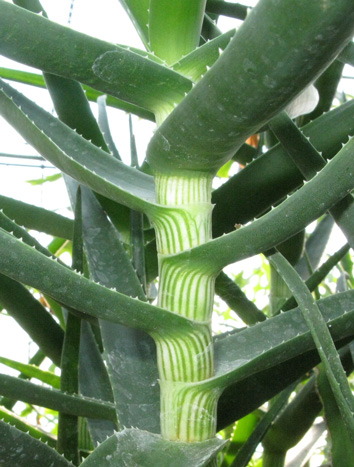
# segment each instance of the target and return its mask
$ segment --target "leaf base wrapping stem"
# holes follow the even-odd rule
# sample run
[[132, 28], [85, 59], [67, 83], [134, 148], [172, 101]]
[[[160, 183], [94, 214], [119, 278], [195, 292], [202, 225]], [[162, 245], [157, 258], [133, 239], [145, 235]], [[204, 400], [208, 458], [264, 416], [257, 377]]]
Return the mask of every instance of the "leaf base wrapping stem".
[[162, 436], [168, 439], [190, 442], [196, 442], [214, 438], [216, 431], [216, 409], [219, 391], [214, 389], [202, 390], [198, 383], [213, 376], [214, 368], [214, 356], [211, 329], [211, 318], [216, 275], [200, 268], [191, 267], [187, 264], [177, 265], [174, 259], [175, 254], [205, 243], [211, 239], [211, 179], [208, 175], [197, 173], [181, 176], [155, 174], [155, 183], [158, 203], [164, 207], [151, 219], [155, 228], [159, 263], [159, 280], [158, 303], [160, 307], [188, 318], [194, 322], [193, 331], [185, 333], [178, 329], [173, 329], [155, 336], [157, 348], [161, 395], [161, 424]]
[[185, 383], [181, 383], [169, 381], [161, 381], [160, 384], [162, 396], [161, 414], [162, 436], [168, 439], [189, 442], [196, 442], [214, 438], [216, 431], [216, 415], [217, 403], [220, 393], [219, 389], [213, 389], [203, 390], [196, 384], [190, 385]]

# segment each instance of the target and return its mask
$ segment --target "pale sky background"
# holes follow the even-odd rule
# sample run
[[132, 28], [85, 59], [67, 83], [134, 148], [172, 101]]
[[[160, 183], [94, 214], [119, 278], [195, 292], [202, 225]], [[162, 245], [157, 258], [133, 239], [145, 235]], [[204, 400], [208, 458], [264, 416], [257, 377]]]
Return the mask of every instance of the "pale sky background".
[[[64, 185], [62, 180], [33, 187], [25, 181], [41, 178], [59, 172], [55, 169], [47, 169], [28, 167], [13, 167], [1, 164], [12, 163], [35, 165], [39, 162], [4, 158], [0, 156], [0, 193], [4, 195], [22, 200], [49, 209], [53, 209], [66, 215], [70, 215], [66, 209], [69, 204]], [[102, 39], [116, 43], [126, 44], [137, 47], [142, 47], [141, 42], [130, 21], [118, 0], [75, 0], [71, 18], [71, 27], [80, 31]], [[11, 318], [0, 317], [0, 355], [25, 361], [28, 355], [33, 355], [35, 348], [33, 344], [29, 344], [28, 337]], [[112, 133], [119, 151], [125, 160], [129, 161], [129, 141], [128, 116], [123, 112], [113, 109], [109, 109], [109, 118]], [[36, 155], [35, 151], [8, 125], [0, 118], [0, 153]], [[48, 14], [48, 18], [67, 26], [70, 13], [71, 0], [42, 0], [41, 2]], [[133, 118], [134, 131], [137, 136], [138, 154], [143, 157], [146, 146], [154, 128], [154, 124]], [[52, 105], [46, 91], [27, 86], [10, 83], [49, 111], [52, 112]], [[39, 72], [4, 58], [0, 56], [0, 66]], [[235, 26], [235, 20], [225, 18], [218, 26], [225, 31]], [[238, 269], [246, 268], [246, 274], [251, 274], [254, 264], [247, 266], [248, 263], [243, 262], [238, 265]], [[341, 236], [337, 236], [333, 243], [333, 250], [337, 249], [344, 241]], [[350, 91], [351, 80], [345, 80], [344, 84], [346, 92]], [[250, 0], [246, 0], [242, 3], [251, 6], [258, 2]], [[349, 66], [344, 74], [353, 75], [352, 70]], [[97, 115], [97, 106], [93, 104], [93, 112]], [[4, 371], [5, 367], [1, 365], [0, 372]], [[44, 166], [51, 165], [43, 161]]]

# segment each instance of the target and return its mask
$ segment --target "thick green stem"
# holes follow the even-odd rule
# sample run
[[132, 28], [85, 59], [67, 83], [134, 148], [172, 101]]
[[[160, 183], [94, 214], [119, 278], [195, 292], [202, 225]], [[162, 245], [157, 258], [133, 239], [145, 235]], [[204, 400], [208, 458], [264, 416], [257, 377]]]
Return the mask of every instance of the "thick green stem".
[[214, 369], [214, 361], [211, 328], [211, 317], [214, 293], [215, 275], [201, 269], [175, 264], [174, 255], [180, 252], [205, 243], [211, 238], [211, 177], [203, 174], [189, 174], [185, 176], [177, 176], [155, 175], [157, 201], [166, 208], [152, 220], [156, 231], [157, 245], [159, 260], [159, 283], [158, 306], [186, 317], [194, 321], [195, 325], [193, 332], [186, 334], [172, 328], [168, 334], [155, 336], [157, 347], [161, 394], [161, 424], [162, 434], [165, 438], [190, 442], [200, 441], [214, 437], [216, 428], [216, 405], [219, 393], [212, 391], [201, 391], [196, 383], [212, 377]]

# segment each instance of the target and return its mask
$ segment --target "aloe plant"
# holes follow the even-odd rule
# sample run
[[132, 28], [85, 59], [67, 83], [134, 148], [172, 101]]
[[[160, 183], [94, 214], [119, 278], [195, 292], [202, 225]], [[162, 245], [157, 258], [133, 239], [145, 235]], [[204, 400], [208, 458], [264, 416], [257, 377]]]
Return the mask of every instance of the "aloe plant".
[[[354, 303], [352, 265], [348, 249], [354, 246], [353, 199], [354, 180], [353, 101], [332, 105], [344, 62], [351, 63], [354, 14], [351, 0], [260, 0], [254, 8], [217, 1], [161, 0], [121, 0], [141, 38], [145, 50], [106, 42], [50, 21], [38, 0], [0, 1], [0, 54], [42, 71], [42, 75], [0, 68], [0, 113], [42, 157], [62, 171], [75, 215], [73, 221], [48, 211], [0, 196], [0, 304], [19, 322], [41, 349], [29, 366], [5, 358], [0, 361], [22, 372], [18, 378], [1, 373], [0, 380], [4, 421], [0, 421], [0, 464], [13, 465], [154, 466], [248, 466], [257, 445], [264, 439], [263, 466], [284, 466], [286, 452], [301, 439], [323, 407], [333, 441], [333, 465], [353, 465], [354, 401], [348, 378], [353, 366], [350, 355], [354, 333]], [[106, 104], [157, 123], [143, 163], [139, 168], [133, 130], [130, 124], [132, 165], [124, 165], [110, 135]], [[222, 271], [226, 266], [262, 253], [270, 263], [269, 307], [262, 311], [245, 296], [240, 285]], [[40, 434], [10, 411], [17, 400], [59, 411], [56, 449], [38, 440]], [[241, 317], [244, 327], [219, 334], [212, 332], [212, 316], [215, 291]], [[51, 115], [8, 84], [9, 80], [47, 88], [58, 116]], [[322, 298], [317, 288], [335, 265], [347, 274], [346, 289]], [[318, 268], [333, 224], [332, 217], [346, 236], [348, 243]], [[244, 20], [239, 29], [221, 33], [214, 20], [223, 13]], [[227, 174], [232, 163], [245, 167], [216, 190], [213, 183], [220, 170]], [[39, 368], [46, 355], [61, 369], [60, 390], [57, 377]], [[55, 239], [47, 249], [30, 235], [29, 228], [49, 233]], [[72, 244], [72, 267], [60, 261], [60, 249], [65, 241]], [[100, 117], [98, 125], [87, 100], [99, 101]], [[306, 243], [305, 227], [316, 220], [318, 227]], [[33, 296], [34, 289], [45, 297], [47, 308]], [[319, 374], [319, 394], [312, 392], [315, 374]], [[258, 148], [246, 143], [252, 135], [258, 135]], [[52, 386], [52, 390], [29, 381], [33, 377]], [[259, 409], [268, 401], [268, 412]]]

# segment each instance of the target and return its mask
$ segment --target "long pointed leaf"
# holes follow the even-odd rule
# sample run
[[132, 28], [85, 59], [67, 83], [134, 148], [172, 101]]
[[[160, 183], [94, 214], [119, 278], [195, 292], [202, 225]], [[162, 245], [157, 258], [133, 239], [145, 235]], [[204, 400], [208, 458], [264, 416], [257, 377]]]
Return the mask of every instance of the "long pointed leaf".
[[136, 299], [131, 298], [93, 282], [63, 266], [38, 252], [0, 229], [0, 271], [4, 274], [28, 284], [46, 293], [59, 302], [90, 315], [153, 333], [168, 332], [172, 327], [187, 333], [199, 326], [199, 324], [175, 314]]
[[[56, 444], [56, 439], [47, 433], [30, 425], [23, 419], [1, 406], [0, 411], [0, 419], [5, 422], [14, 427], [15, 427], [22, 432], [30, 434], [31, 437], [42, 441], [46, 443], [51, 447], [55, 448]], [[0, 458], [1, 460], [1, 453]]]
[[[0, 5], [0, 53], [12, 59], [50, 73], [80, 82], [118, 98], [154, 112], [161, 106], [172, 106], [176, 96], [184, 96], [184, 92], [191, 88], [191, 82], [186, 78], [171, 70], [128, 49], [86, 35], [60, 25], [1, 0]], [[21, 46], [30, 40], [31, 48], [26, 50]], [[116, 71], [120, 75], [119, 86], [116, 86]], [[110, 69], [114, 64], [115, 70]], [[58, 55], [61, 59], [57, 60]]]
[[[201, 388], [207, 389], [214, 388], [224, 389], [229, 386], [233, 399], [229, 394], [226, 400], [226, 406], [222, 403], [220, 420], [227, 419], [227, 425], [254, 410], [287, 386], [292, 383], [318, 363], [319, 359], [311, 334], [299, 308], [298, 308], [222, 338], [215, 341], [215, 377], [197, 384]], [[331, 331], [332, 337], [336, 342], [352, 339], [354, 334], [354, 291], [349, 291], [317, 301], [319, 308]]]
[[2, 82], [1, 86], [2, 90], [0, 94], [0, 112], [21, 134], [24, 138], [49, 160], [64, 172], [69, 174], [78, 180], [89, 185], [98, 192], [106, 196], [133, 207], [138, 210], [152, 208], [154, 199], [154, 187], [152, 178], [125, 165], [84, 139], [79, 135], [6, 84]]
[[[350, 39], [354, 32], [354, 13], [351, 0], [328, 0], [324, 9], [321, 1], [293, 0], [261, 0], [251, 12], [224, 52], [210, 70], [159, 128], [150, 142], [148, 150], [148, 160], [153, 169], [160, 173], [173, 173], [177, 170], [213, 173], [231, 158], [240, 145], [287, 105], [327, 67]], [[318, 34], [319, 30], [332, 31], [331, 35]], [[297, 51], [289, 56], [289, 50]], [[294, 31], [294, 22], [299, 26]]]
[[0, 275], [0, 298], [2, 305], [6, 308], [8, 312], [29, 335], [39, 347], [56, 365], [60, 367], [62, 346], [64, 335], [63, 331], [49, 313], [33, 295], [21, 284], [1, 274]]
[[210, 459], [214, 457], [226, 442], [216, 439], [195, 443], [190, 443], [172, 442], [164, 439], [158, 435], [135, 429], [127, 429], [117, 433], [108, 439], [97, 449], [82, 463], [82, 467], [114, 467], [122, 465], [145, 467], [150, 467], [154, 465], [161, 467], [203, 467], [207, 465]]
[[[303, 181], [302, 175], [290, 158], [286, 157], [284, 148], [279, 144], [274, 147], [253, 161], [219, 188], [212, 193], [212, 201], [215, 205], [213, 212], [213, 233], [214, 237], [233, 231], [236, 224], [245, 224], [264, 213], [272, 206], [276, 205], [290, 193], [301, 185]], [[342, 144], [348, 142], [348, 135], [354, 135], [354, 99], [321, 116], [301, 129], [326, 159], [332, 159], [341, 148]]]
[[[100, 319], [100, 324], [104, 348], [106, 353], [108, 370], [115, 398], [119, 422], [122, 426], [139, 428], [159, 433], [159, 392], [155, 345], [152, 339], [147, 334], [105, 321]], [[88, 261], [93, 279], [98, 280], [107, 287], [115, 287], [119, 292], [132, 296], [137, 296], [145, 300], [144, 294], [131, 262], [124, 249], [117, 232], [109, 222], [94, 196], [89, 190], [83, 188], [83, 216], [84, 236]]]
[[354, 397], [352, 393], [345, 373], [340, 361], [339, 355], [336, 349], [328, 328], [312, 295], [297, 273], [280, 253], [276, 252], [269, 257], [271, 263], [282, 277], [298, 301], [300, 309], [309, 328], [319, 354], [341, 415], [346, 426], [352, 442], [354, 441]]
[[0, 374], [0, 392], [7, 397], [48, 408], [66, 413], [85, 417], [111, 420], [115, 422], [115, 413], [113, 404], [79, 396], [69, 395], [54, 389], [49, 389], [30, 382], [13, 377], [8, 375]]
[[[82, 328], [80, 354], [80, 367], [79, 371], [80, 393], [87, 397], [103, 400], [113, 403], [113, 399], [112, 390], [106, 368], [89, 324], [82, 322]], [[93, 444], [102, 443], [118, 427], [112, 421], [95, 419], [92, 418], [87, 420]]]
[[47, 233], [50, 235], [67, 239], [72, 239], [73, 220], [55, 213], [33, 205], [1, 195], [0, 196], [0, 209], [2, 209], [7, 216], [14, 220], [17, 224], [22, 225], [29, 229], [32, 229]]
[[60, 388], [60, 377], [54, 373], [47, 371], [41, 369], [34, 365], [18, 362], [11, 359], [5, 358], [0, 356], [0, 363], [1, 363], [9, 367], [19, 371], [24, 375], [30, 378], [35, 378], [43, 382], [52, 386], [53, 388], [58, 389]]
[[172, 65], [172, 68], [195, 82], [199, 81], [211, 66], [216, 62], [220, 55], [220, 51], [223, 51], [229, 43], [235, 33], [235, 30], [230, 30], [205, 44], [179, 60], [178, 62]]
[[16, 465], [18, 467], [28, 467], [29, 463], [31, 459], [31, 467], [42, 467], [45, 465], [54, 465], [60, 467], [72, 467], [72, 464], [66, 460], [52, 448], [11, 426], [0, 420], [0, 434], [1, 438], [0, 457], [0, 464], [5, 467], [12, 467]]
[[[325, 161], [315, 148], [305, 137], [286, 113], [282, 112], [269, 123], [270, 127], [275, 133], [281, 143], [285, 148], [288, 155], [294, 162], [302, 173], [306, 180], [310, 180], [320, 170], [325, 166]], [[329, 211], [330, 212], [344, 233], [352, 247], [354, 247], [354, 200], [352, 196], [348, 195]]]
[[130, 17], [144, 44], [149, 49], [148, 25], [149, 13], [149, 0], [119, 0], [122, 5]]
[[[3, 67], [0, 67], [0, 77], [9, 80], [42, 88], [46, 88], [46, 84], [42, 75], [35, 73], [19, 70], [15, 70]], [[151, 112], [139, 107], [111, 96], [107, 96], [107, 105], [131, 113], [140, 117], [152, 121], [156, 120]], [[103, 96], [104, 94], [91, 88], [91, 87], [83, 85], [83, 86], [87, 99], [91, 101], [96, 102], [98, 98]]]
[[322, 215], [331, 207], [347, 195], [354, 187], [354, 160], [352, 156], [354, 149], [354, 139], [351, 139], [335, 157], [315, 177], [282, 203], [271, 211], [249, 225], [193, 249], [175, 256], [175, 260], [183, 263], [194, 261], [204, 267], [216, 270], [234, 262], [249, 257], [267, 250], [282, 242], [302, 230], [310, 223]]

